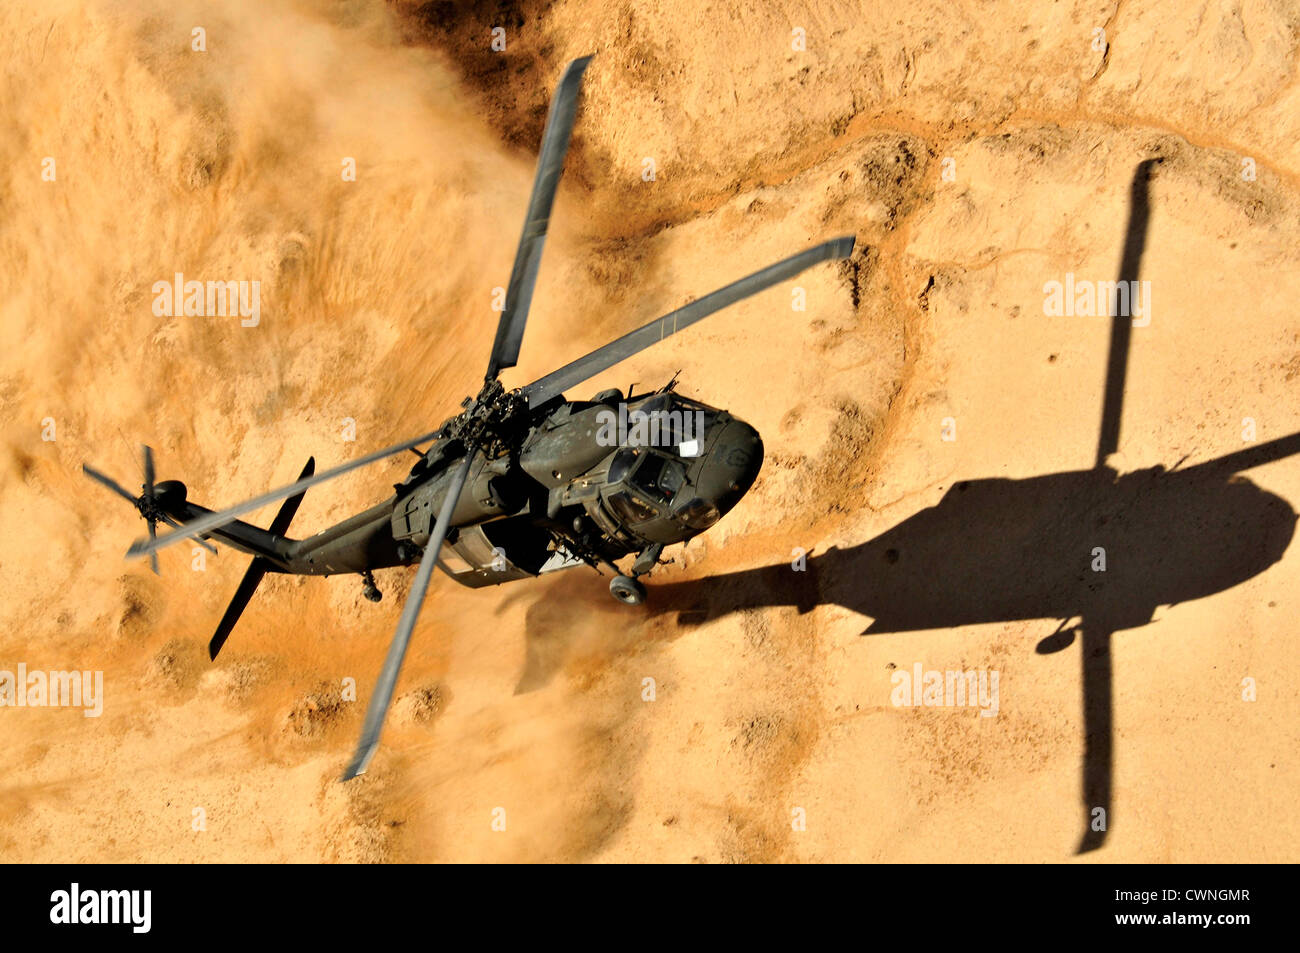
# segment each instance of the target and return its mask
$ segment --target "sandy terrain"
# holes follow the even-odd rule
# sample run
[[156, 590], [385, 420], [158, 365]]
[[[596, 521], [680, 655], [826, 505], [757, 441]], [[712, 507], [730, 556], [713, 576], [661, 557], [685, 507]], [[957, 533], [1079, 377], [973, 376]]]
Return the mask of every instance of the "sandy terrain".
[[[6, 424], [0, 475], [1, 668], [103, 670], [104, 714], [41, 708], [1, 709], [0, 858], [16, 861], [1295, 861], [1300, 841], [1299, 557], [1293, 541], [1300, 455], [1212, 472], [1194, 466], [1300, 432], [1300, 85], [1300, 11], [1288, 2], [1006, 3], [687, 2], [518, 4], [143, 0], [14, 0], [0, 7], [0, 394]], [[128, 506], [80, 475], [87, 460], [134, 487], [142, 442], [199, 503], [221, 507], [291, 479], [313, 453], [323, 468], [432, 428], [476, 389], [495, 326], [491, 289], [507, 281], [551, 89], [567, 61], [590, 52], [592, 61], [514, 386], [731, 279], [839, 233], [858, 236], [856, 256], [742, 303], [582, 387], [656, 386], [681, 369], [681, 391], [742, 415], [763, 432], [768, 461], [737, 510], [654, 575], [646, 607], [620, 607], [590, 570], [478, 592], [435, 577], [379, 756], [362, 780], [338, 784], [412, 570], [381, 572], [382, 604], [364, 602], [358, 580], [268, 577], [216, 665], [204, 648], [247, 563], [226, 549], [197, 572], [185, 547], [164, 552], [160, 579], [121, 555], [144, 526]], [[1132, 328], [1114, 472], [1096, 468], [1113, 323], [1107, 316], [1044, 313], [1046, 282], [1149, 280], [1149, 323]], [[155, 316], [151, 286], [173, 276], [261, 280], [261, 320]], [[924, 669], [998, 672], [999, 710], [893, 705], [894, 675]], [[411, 461], [399, 457], [309, 492], [290, 532], [304, 536], [385, 497]], [[1077, 854], [1098, 791], [1110, 786], [1107, 832]], [[506, 28], [507, 51], [490, 50], [491, 27]]]

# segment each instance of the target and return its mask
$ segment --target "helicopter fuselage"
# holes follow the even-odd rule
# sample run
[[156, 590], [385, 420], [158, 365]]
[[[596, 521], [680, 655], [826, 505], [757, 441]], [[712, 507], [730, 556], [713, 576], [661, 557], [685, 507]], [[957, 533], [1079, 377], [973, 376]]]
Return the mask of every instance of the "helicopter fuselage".
[[[764, 450], [757, 430], [733, 414], [664, 390], [625, 401], [617, 391], [604, 392], [591, 401], [554, 401], [534, 412], [517, 448], [494, 456], [478, 450], [457, 504], [438, 564], [453, 579], [472, 587], [492, 585], [586, 563], [593, 565], [687, 540], [711, 527], [745, 495], [760, 470]], [[392, 497], [307, 538], [295, 541], [237, 520], [210, 534], [228, 545], [264, 559], [270, 572], [312, 575], [359, 573], [419, 562], [446, 494], [454, 463], [463, 459], [463, 447], [455, 440], [439, 440], [424, 453]], [[158, 503], [174, 518], [184, 523], [210, 511], [185, 499], [183, 483], [158, 483]]]

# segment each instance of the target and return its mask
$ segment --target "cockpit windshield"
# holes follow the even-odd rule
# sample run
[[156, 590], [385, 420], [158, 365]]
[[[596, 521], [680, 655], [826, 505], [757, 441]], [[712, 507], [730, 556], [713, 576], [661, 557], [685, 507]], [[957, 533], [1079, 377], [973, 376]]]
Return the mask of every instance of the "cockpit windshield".
[[685, 471], [681, 464], [657, 453], [646, 453], [643, 461], [633, 474], [630, 483], [647, 494], [652, 498], [661, 502], [668, 502], [685, 480]]
[[624, 522], [632, 524], [644, 522], [654, 518], [658, 515], [656, 511], [644, 502], [625, 491], [613, 495], [608, 499], [608, 503], [618, 518]]

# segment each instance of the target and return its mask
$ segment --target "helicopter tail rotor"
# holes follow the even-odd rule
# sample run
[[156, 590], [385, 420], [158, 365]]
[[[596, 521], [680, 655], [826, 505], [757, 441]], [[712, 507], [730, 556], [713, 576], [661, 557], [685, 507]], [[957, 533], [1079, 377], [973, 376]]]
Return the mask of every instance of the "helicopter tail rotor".
[[[163, 508], [163, 501], [167, 497], [178, 492], [184, 497], [184, 486], [175, 481], [168, 481], [161, 484], [155, 484], [156, 473], [152, 449], [145, 444], [142, 448], [142, 467], [144, 480], [140, 497], [134, 496], [115, 480], [93, 467], [84, 463], [82, 468], [85, 475], [111, 490], [132, 504], [146, 521], [149, 537], [157, 540], [156, 526], [159, 520], [173, 526], [180, 526]], [[155, 575], [160, 573], [157, 553], [150, 551], [150, 566]], [[198, 543], [215, 554], [216, 548], [200, 539]]]

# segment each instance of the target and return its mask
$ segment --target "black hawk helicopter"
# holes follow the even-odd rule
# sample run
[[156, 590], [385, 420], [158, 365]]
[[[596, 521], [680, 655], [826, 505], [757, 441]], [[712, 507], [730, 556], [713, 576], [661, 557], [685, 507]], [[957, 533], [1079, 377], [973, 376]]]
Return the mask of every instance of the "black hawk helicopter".
[[[438, 429], [317, 474], [310, 459], [298, 481], [217, 513], [192, 502], [180, 480], [155, 483], [152, 452], [145, 447], [143, 495], [135, 497], [103, 473], [83, 464], [86, 474], [128, 499], [148, 522], [149, 537], [133, 543], [127, 556], [149, 556], [157, 572], [157, 550], [183, 540], [215, 538], [254, 557], [208, 648], [214, 660], [266, 572], [317, 575], [359, 573], [368, 599], [379, 601], [372, 570], [418, 563], [418, 568], [366, 715], [359, 746], [342, 779], [364, 773], [375, 751], [401, 665], [435, 565], [464, 585], [480, 587], [586, 564], [614, 569], [610, 592], [625, 603], [642, 603], [646, 592], [638, 578], [655, 567], [665, 546], [686, 541], [709, 528], [747, 493], [762, 466], [763, 446], [756, 429], [728, 412], [676, 394], [675, 379], [657, 391], [637, 396], [607, 389], [588, 401], [567, 401], [561, 393], [735, 302], [779, 283], [818, 263], [850, 256], [855, 242], [851, 235], [822, 243], [727, 285], [605, 345], [522, 388], [507, 391], [498, 379], [501, 371], [516, 365], [556, 191], [568, 147], [587, 56], [569, 63], [558, 85], [545, 125], [534, 184], [482, 389]], [[410, 449], [420, 458], [390, 498], [304, 540], [284, 536], [307, 488]], [[610, 440], [604, 423], [615, 413], [651, 423], [652, 441]], [[280, 499], [285, 502], [266, 531], [236, 518]], [[177, 528], [161, 537], [155, 530], [159, 520]], [[615, 561], [635, 555], [626, 574]]]

